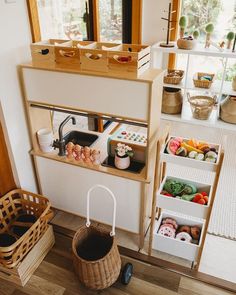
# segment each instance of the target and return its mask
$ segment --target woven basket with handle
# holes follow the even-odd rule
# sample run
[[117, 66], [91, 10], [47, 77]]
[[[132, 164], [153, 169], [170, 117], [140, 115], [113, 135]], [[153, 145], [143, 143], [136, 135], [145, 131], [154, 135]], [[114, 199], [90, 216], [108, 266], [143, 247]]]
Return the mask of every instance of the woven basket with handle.
[[1, 221], [0, 226], [0, 234], [7, 233], [11, 233], [11, 229], [15, 222], [16, 218], [22, 214], [34, 215], [37, 219], [21, 237], [17, 239], [15, 243], [7, 247], [0, 247], [0, 265], [8, 268], [12, 268], [18, 265], [18, 264], [33, 247], [38, 241], [48, 228], [48, 221], [52, 218], [53, 214], [50, 208], [50, 203], [48, 199], [43, 196], [36, 194], [20, 189], [16, 189], [9, 192], [4, 196], [0, 198], [0, 217]]
[[[75, 271], [81, 283], [90, 289], [101, 290], [109, 287], [116, 281], [120, 273], [121, 267], [121, 261], [115, 237], [115, 228], [116, 206], [116, 200], [114, 194], [106, 187], [102, 185], [95, 185], [88, 191], [87, 198], [87, 220], [86, 225], [81, 227], [76, 233], [73, 239], [72, 245], [73, 257]], [[112, 231], [110, 233], [104, 229], [90, 225], [89, 213], [90, 193], [96, 188], [103, 188], [110, 194], [114, 202], [113, 219]]]

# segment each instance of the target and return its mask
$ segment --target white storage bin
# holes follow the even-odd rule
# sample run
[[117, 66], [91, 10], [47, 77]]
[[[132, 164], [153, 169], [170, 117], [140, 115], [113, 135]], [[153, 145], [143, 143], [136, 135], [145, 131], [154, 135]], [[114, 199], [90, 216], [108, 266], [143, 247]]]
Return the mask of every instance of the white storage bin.
[[[201, 169], [209, 171], [216, 171], [216, 168], [219, 162], [219, 157], [221, 150], [221, 145], [213, 143], [207, 143], [210, 145], [215, 147], [218, 153], [217, 162], [215, 163], [208, 162], [199, 160], [193, 159], [186, 157], [177, 156], [172, 154], [168, 154], [166, 151], [166, 148], [168, 144], [170, 139], [179, 136], [175, 136], [171, 135], [165, 145], [163, 145], [161, 152], [161, 160], [179, 165], [186, 166], [194, 168]], [[188, 140], [187, 138], [183, 138], [184, 140]]]
[[[156, 223], [154, 228], [153, 239], [153, 243], [152, 248], [156, 250], [161, 251], [173, 255], [186, 259], [190, 261], [195, 261], [197, 257], [200, 247], [202, 243], [202, 234], [204, 230], [205, 221], [196, 220], [192, 218], [187, 218], [181, 217], [172, 213], [163, 212], [160, 217]], [[167, 217], [175, 219], [179, 225], [199, 226], [202, 229], [200, 239], [198, 245], [191, 243], [181, 241], [174, 238], [167, 237], [157, 233], [161, 224], [163, 218], [167, 218]]]
[[[208, 184], [199, 183], [184, 179], [172, 177], [173, 176], [166, 176], [161, 184], [161, 185], [156, 195], [157, 199], [157, 207], [181, 213], [199, 218], [205, 219], [207, 216], [207, 214], [211, 200], [212, 192], [212, 186]], [[199, 204], [189, 201], [182, 200], [177, 198], [171, 197], [166, 196], [161, 194], [161, 192], [163, 189], [165, 182], [170, 179], [183, 182], [187, 184], [192, 184], [196, 186], [198, 190], [207, 192], [209, 197], [207, 205], [203, 205]]]

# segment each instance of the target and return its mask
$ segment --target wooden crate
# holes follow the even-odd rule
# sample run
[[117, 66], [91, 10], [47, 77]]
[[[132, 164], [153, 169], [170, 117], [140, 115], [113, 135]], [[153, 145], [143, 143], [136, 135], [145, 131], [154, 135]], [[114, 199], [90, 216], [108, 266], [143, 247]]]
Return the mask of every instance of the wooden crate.
[[94, 47], [96, 46], [96, 42], [90, 41], [80, 41], [70, 40], [70, 41], [63, 43], [60, 44], [55, 46], [55, 66], [58, 68], [66, 68], [71, 69], [80, 70], [80, 48], [87, 47], [89, 48], [90, 46]]
[[55, 46], [56, 44], [60, 44], [68, 41], [69, 40], [54, 39], [50, 39], [48, 40], [39, 42], [31, 44], [31, 50], [32, 62], [33, 66], [40, 67], [45, 67], [54, 68], [55, 66]]
[[55, 242], [52, 225], [50, 225], [47, 230], [41, 238], [22, 261], [15, 267], [11, 269], [6, 268], [0, 265], [0, 278], [16, 284], [22, 286], [24, 286], [30, 278], [34, 272], [43, 260], [44, 258], [53, 246]]
[[108, 51], [108, 63], [109, 73], [129, 73], [136, 77], [140, 76], [145, 71], [149, 68], [150, 64], [150, 47], [148, 46], [142, 45], [126, 44], [122, 44], [122, 49], [118, 51]]

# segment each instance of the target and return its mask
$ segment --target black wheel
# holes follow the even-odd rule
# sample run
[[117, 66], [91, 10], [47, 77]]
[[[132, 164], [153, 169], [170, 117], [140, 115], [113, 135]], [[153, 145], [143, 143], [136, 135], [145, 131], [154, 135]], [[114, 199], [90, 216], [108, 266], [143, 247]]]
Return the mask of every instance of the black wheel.
[[130, 263], [126, 263], [124, 267], [121, 274], [121, 283], [125, 285], [128, 285], [131, 279], [133, 272], [133, 265]]

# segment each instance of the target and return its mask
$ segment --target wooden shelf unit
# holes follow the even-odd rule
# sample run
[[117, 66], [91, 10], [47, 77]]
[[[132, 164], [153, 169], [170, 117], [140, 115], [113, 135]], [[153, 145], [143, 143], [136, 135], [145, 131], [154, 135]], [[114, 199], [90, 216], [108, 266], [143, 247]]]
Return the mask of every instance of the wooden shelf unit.
[[[139, 238], [138, 248], [142, 248], [144, 243], [144, 235], [146, 231], [150, 214], [154, 180], [156, 150], [159, 133], [162, 93], [163, 70], [151, 69], [138, 78], [131, 78], [124, 75], [115, 76], [109, 74], [87, 73], [64, 69], [51, 69], [34, 67], [30, 64], [21, 66], [25, 103], [29, 121], [29, 126], [33, 148], [31, 152], [34, 160], [40, 192], [49, 197], [53, 207], [82, 217], [86, 217], [86, 196], [89, 188], [98, 183], [106, 185], [112, 190], [117, 198], [117, 227], [125, 231], [138, 234]], [[37, 104], [52, 107], [56, 107], [66, 110], [66, 112], [75, 111], [118, 118], [128, 122], [132, 121], [141, 125], [146, 124], [147, 130], [146, 164], [140, 175], [126, 171], [122, 171], [107, 167], [88, 166], [83, 163], [76, 163], [58, 155], [53, 152], [47, 154], [40, 151], [36, 135], [37, 130], [44, 128], [52, 128], [51, 115], [49, 110], [37, 108]], [[105, 224], [111, 224], [110, 209], [110, 204], [103, 192], [97, 191], [91, 215], [95, 220]]]
[[[157, 142], [157, 150], [160, 151], [160, 155], [156, 161], [157, 165], [155, 179], [154, 190], [152, 204], [152, 212], [149, 233], [149, 255], [152, 255], [152, 248], [193, 261], [192, 262], [192, 266], [198, 270], [205, 241], [212, 210], [217, 189], [219, 179], [224, 157], [224, 150], [219, 147], [218, 159], [215, 164], [209, 163], [211, 165], [202, 165], [207, 163], [172, 155], [168, 155], [164, 153], [164, 149], [169, 138], [169, 134], [167, 133]], [[186, 201], [165, 197], [160, 194], [162, 187], [167, 177], [181, 180], [187, 183], [193, 183], [195, 182], [190, 180], [166, 175], [166, 166], [168, 162], [181, 165], [181, 160], [184, 160], [182, 165], [214, 172], [214, 180], [212, 184], [194, 183], [199, 187], [204, 187], [209, 193], [209, 200], [207, 206], [201, 205]], [[188, 222], [189, 225], [199, 225], [202, 227], [200, 239], [198, 245], [196, 245], [179, 241], [166, 237], [158, 236], [157, 231], [160, 225], [163, 216], [168, 216], [173, 218], [180, 222]], [[162, 210], [168, 210], [168, 213]]]
[[[161, 118], [164, 120], [184, 122], [197, 125], [217, 128], [236, 131], [236, 125], [224, 122], [219, 118], [220, 104], [223, 95], [236, 95], [236, 91], [233, 91], [230, 81], [225, 81], [227, 71], [228, 59], [236, 59], [236, 53], [224, 48], [224, 51], [220, 51], [213, 47], [208, 48], [204, 48], [204, 44], [198, 44], [195, 48], [191, 50], [187, 50], [179, 49], [175, 43], [175, 47], [169, 48], [160, 47], [159, 43], [157, 43], [152, 46], [152, 64], [153, 68], [159, 67], [163, 67], [163, 57], [169, 54], [182, 54], [187, 55], [187, 61], [183, 81], [178, 85], [164, 84], [165, 87], [175, 88], [179, 88], [183, 89], [183, 102], [182, 113], [177, 115], [165, 114], [161, 114]], [[193, 56], [205, 56], [223, 58], [223, 72], [221, 80], [215, 80], [212, 85], [210, 89], [198, 88], [194, 86], [193, 81], [193, 77], [188, 77], [190, 58]], [[188, 103], [186, 95], [187, 91], [196, 91], [211, 94], [216, 94], [218, 97], [218, 102], [217, 107], [213, 110], [212, 114], [208, 120], [197, 120], [193, 118], [189, 103]]]

